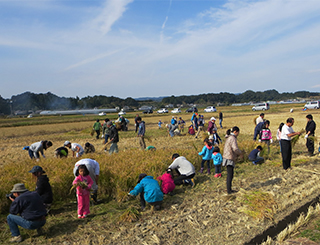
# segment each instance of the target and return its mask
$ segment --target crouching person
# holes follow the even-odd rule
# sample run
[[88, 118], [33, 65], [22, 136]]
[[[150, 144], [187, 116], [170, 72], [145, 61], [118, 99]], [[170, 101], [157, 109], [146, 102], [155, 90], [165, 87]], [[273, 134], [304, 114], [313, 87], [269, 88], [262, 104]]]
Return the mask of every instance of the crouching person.
[[28, 229], [32, 230], [37, 229], [38, 233], [41, 233], [41, 227], [45, 225], [46, 221], [46, 216], [47, 212], [39, 194], [36, 192], [31, 192], [26, 189], [24, 183], [19, 183], [14, 185], [13, 189], [11, 191], [12, 195], [9, 196], [9, 198], [12, 202], [10, 209], [10, 213], [7, 217], [7, 222], [9, 226], [12, 236], [9, 242], [21, 242], [22, 240], [18, 226]]
[[148, 176], [145, 174], [139, 174], [139, 179], [135, 188], [131, 191], [130, 191], [129, 195], [136, 196], [140, 193], [140, 199], [141, 209], [144, 210], [146, 205], [146, 201], [148, 203], [157, 210], [160, 210], [163, 199], [163, 194], [157, 181], [152, 176]]

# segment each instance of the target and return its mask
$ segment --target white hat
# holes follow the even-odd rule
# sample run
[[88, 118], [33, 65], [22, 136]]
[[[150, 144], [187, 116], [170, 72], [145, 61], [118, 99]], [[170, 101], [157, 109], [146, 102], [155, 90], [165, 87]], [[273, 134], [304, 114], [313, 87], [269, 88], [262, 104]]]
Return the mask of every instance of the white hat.
[[215, 117], [211, 117], [210, 121], [214, 120], [215, 121], [216, 121]]
[[66, 145], [71, 144], [71, 142], [69, 141], [65, 141], [64, 144], [64, 146], [68, 146]]

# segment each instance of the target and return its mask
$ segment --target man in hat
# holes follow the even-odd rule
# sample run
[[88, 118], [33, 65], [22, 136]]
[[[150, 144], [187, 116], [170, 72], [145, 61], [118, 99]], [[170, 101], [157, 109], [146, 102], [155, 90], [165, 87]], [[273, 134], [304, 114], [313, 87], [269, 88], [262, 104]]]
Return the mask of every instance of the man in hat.
[[72, 150], [73, 156], [74, 157], [80, 157], [84, 154], [84, 150], [82, 146], [80, 144], [76, 143], [72, 143], [69, 141], [65, 141], [64, 144], [64, 146], [70, 148]]
[[110, 156], [113, 153], [118, 153], [118, 148], [117, 144], [119, 141], [118, 131], [111, 121], [108, 121], [107, 123], [107, 127], [108, 127], [110, 131], [109, 130], [110, 134], [109, 137], [110, 139], [108, 143], [112, 143], [111, 144], [109, 151]]
[[44, 206], [40, 196], [37, 192], [32, 192], [28, 191], [23, 183], [19, 183], [14, 185], [11, 191], [14, 198], [10, 197], [9, 198], [12, 202], [10, 209], [10, 213], [7, 217], [7, 222], [9, 226], [12, 236], [9, 242], [21, 242], [22, 240], [18, 226], [20, 226], [26, 229], [37, 229], [39, 235], [41, 231], [41, 227], [46, 223], [46, 216], [47, 212]]
[[43, 174], [46, 172], [39, 166], [35, 166], [28, 172], [31, 173], [36, 178], [37, 178], [36, 186], [36, 190], [35, 190], [40, 196], [48, 212], [50, 208], [53, 200], [53, 197], [51, 185], [50, 185], [48, 176]]

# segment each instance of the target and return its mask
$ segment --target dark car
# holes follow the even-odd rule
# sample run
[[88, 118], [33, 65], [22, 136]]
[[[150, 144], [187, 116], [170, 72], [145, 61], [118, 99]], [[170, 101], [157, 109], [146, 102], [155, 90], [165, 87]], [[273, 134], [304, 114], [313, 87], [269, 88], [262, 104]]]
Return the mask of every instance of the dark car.
[[144, 111], [143, 110], [143, 114], [152, 114], [153, 112], [153, 110], [152, 109], [148, 109]]
[[185, 112], [189, 113], [192, 112], [198, 112], [198, 109], [195, 107], [191, 107], [193, 108], [188, 108]]

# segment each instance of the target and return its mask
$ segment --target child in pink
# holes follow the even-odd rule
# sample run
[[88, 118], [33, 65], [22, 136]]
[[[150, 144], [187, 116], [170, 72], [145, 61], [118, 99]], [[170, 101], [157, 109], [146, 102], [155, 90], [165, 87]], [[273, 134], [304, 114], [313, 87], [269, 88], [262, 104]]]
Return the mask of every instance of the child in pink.
[[171, 192], [175, 189], [175, 186], [171, 171], [171, 169], [168, 169], [163, 175], [158, 177], [157, 180], [162, 180], [161, 189], [164, 194], [167, 194]]
[[75, 185], [79, 182], [83, 182], [87, 184], [87, 187], [84, 188], [80, 186], [77, 186], [77, 190], [78, 208], [78, 218], [86, 218], [87, 216], [90, 212], [89, 208], [90, 206], [90, 190], [93, 183], [93, 181], [89, 175], [89, 171], [85, 165], [80, 165], [76, 174], [76, 176], [77, 176], [73, 182], [73, 185]]

